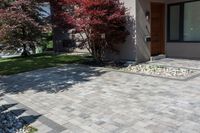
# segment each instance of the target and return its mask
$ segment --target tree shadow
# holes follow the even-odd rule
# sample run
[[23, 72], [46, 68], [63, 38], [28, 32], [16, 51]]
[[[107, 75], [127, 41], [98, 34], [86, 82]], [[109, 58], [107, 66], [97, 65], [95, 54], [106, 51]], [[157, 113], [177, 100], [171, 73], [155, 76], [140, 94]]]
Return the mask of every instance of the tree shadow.
[[2, 133], [6, 133], [11, 131], [16, 132], [23, 128], [24, 127], [28, 126], [33, 123], [40, 117], [42, 116], [40, 115], [34, 115], [36, 116], [31, 115], [23, 116], [22, 114], [27, 111], [24, 109], [9, 109], [11, 108], [17, 105], [18, 104], [4, 104], [6, 105], [1, 105], [0, 108], [0, 132]]
[[16, 106], [14, 105], [18, 105], [16, 103], [14, 104], [9, 104], [1, 105], [0, 108], [0, 112], [1, 114], [4, 110], [5, 111], [10, 108]]
[[72, 64], [73, 65], [67, 65], [63, 67], [59, 67], [43, 69], [14, 75], [9, 76], [5, 77], [0, 77], [0, 92], [4, 93], [5, 94], [13, 94], [22, 93], [28, 90], [32, 90], [37, 92], [41, 92], [54, 93], [61, 92], [70, 89], [73, 85], [86, 82], [91, 80], [105, 73], [107, 71], [99, 70], [94, 67], [76, 65]]

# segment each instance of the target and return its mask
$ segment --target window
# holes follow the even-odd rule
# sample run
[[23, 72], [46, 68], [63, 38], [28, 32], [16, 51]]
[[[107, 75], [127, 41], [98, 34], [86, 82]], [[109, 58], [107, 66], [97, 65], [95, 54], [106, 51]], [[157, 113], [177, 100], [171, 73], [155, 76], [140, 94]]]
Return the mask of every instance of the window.
[[170, 36], [170, 40], [179, 40], [179, 25], [180, 21], [179, 23], [180, 19], [180, 6], [178, 5], [174, 5], [176, 6], [171, 6], [170, 11], [170, 34], [171, 32]]
[[194, 2], [186, 3], [184, 7], [184, 41], [200, 41], [200, 1], [198, 1]]
[[177, 41], [184, 42], [200, 42], [200, 13], [199, 15], [200, 9], [200, 0], [196, 1], [181, 3], [177, 4], [169, 5], [168, 10], [168, 41], [174, 41], [179, 42]]

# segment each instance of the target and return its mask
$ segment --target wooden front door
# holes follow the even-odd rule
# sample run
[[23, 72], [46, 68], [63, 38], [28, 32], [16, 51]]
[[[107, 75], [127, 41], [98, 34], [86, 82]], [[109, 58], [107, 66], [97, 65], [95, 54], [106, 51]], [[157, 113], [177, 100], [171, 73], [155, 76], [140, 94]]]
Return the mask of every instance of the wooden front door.
[[152, 56], [162, 54], [166, 53], [165, 52], [165, 4], [161, 3], [151, 3], [151, 54]]

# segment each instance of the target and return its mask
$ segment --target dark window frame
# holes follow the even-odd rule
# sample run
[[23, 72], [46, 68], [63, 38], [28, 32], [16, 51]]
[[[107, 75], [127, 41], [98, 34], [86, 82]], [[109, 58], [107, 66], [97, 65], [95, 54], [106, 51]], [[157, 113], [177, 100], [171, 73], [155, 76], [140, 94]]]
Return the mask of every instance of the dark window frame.
[[[178, 42], [182, 43], [180, 42], [193, 43], [200, 43], [200, 38], [199, 41], [184, 41], [184, 8], [186, 3], [188, 3], [200, 1], [200, 0], [191, 0], [193, 1], [177, 2], [179, 3], [168, 4], [167, 7], [167, 42]], [[179, 5], [180, 7], [180, 14], [179, 29], [179, 39], [177, 40], [171, 40], [170, 37], [170, 7], [175, 6], [176, 6]]]

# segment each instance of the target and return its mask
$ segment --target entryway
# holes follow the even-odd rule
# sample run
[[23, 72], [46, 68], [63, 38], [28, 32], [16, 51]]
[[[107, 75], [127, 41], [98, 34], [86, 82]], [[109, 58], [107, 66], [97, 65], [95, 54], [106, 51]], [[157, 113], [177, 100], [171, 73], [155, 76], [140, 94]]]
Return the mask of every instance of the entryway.
[[151, 55], [154, 56], [162, 54], [165, 54], [165, 4], [163, 3], [153, 3], [155, 2], [151, 3]]

